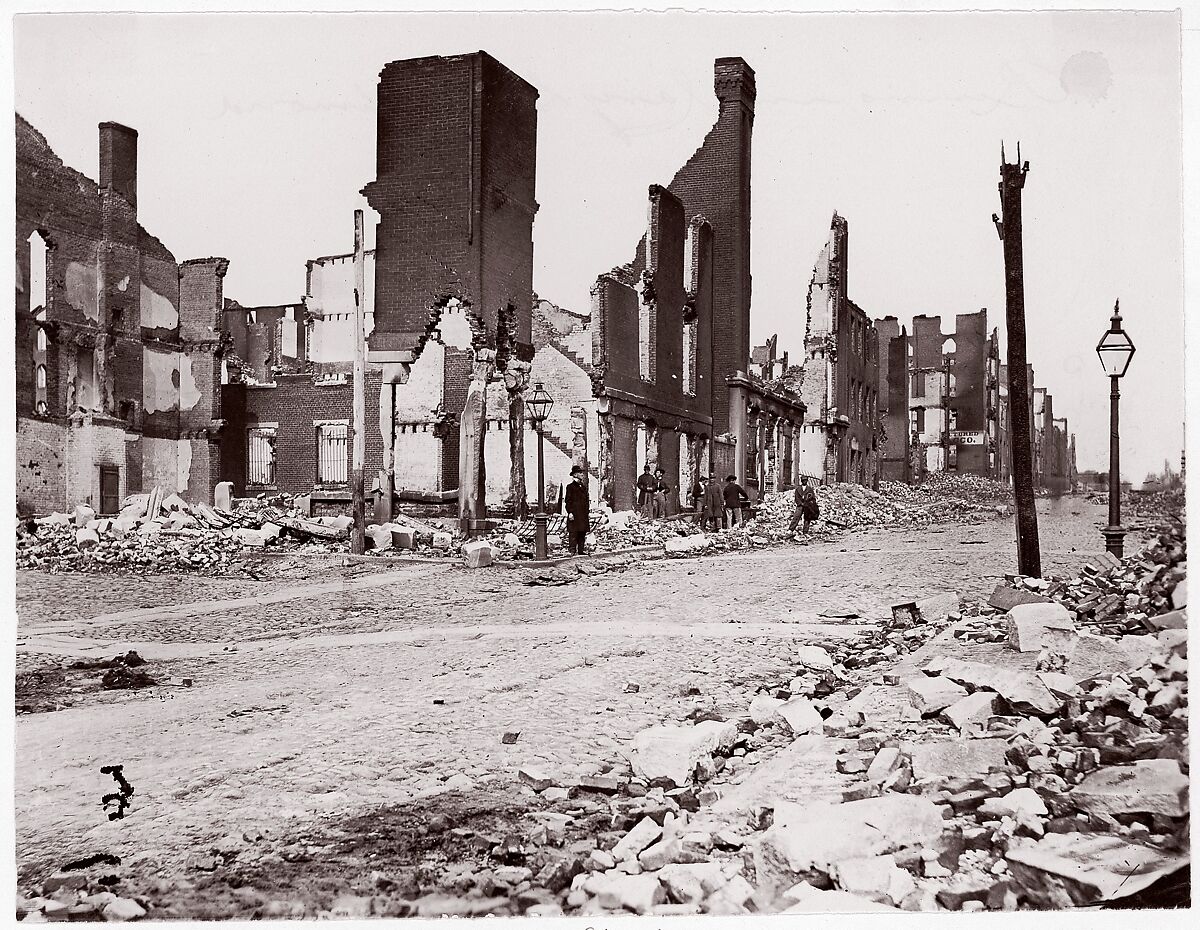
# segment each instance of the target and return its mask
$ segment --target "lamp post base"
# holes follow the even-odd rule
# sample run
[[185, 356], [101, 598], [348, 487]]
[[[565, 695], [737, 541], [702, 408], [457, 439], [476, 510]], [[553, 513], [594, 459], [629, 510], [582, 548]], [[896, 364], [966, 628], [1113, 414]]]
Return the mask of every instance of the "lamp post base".
[[1127, 531], [1119, 525], [1115, 526], [1106, 526], [1102, 531], [1106, 541], [1106, 550], [1119, 559], [1123, 558], [1123, 539]]
[[539, 561], [544, 561], [547, 557], [547, 533], [548, 515], [543, 512], [539, 512], [535, 516], [535, 559]]

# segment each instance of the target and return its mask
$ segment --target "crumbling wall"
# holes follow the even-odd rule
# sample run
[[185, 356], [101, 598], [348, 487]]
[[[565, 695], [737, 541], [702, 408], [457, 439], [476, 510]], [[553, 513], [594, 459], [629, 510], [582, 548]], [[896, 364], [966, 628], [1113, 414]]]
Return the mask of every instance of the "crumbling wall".
[[473, 305], [494, 341], [500, 310], [510, 304], [516, 308], [515, 332], [517, 343], [530, 344], [530, 296], [532, 292], [532, 223], [537, 206], [534, 198], [537, 90], [482, 51], [473, 54], [390, 62], [379, 74], [376, 178], [363, 191], [380, 217], [376, 236], [375, 327], [370, 340], [371, 355], [417, 349], [423, 339], [429, 307], [448, 294]]
[[[315, 362], [352, 361], [354, 350], [354, 325], [355, 315], [354, 294], [355, 280], [354, 257], [353, 253], [323, 257], [307, 262], [307, 286], [304, 303], [311, 321], [311, 338], [308, 356]], [[364, 254], [364, 331], [368, 338], [374, 329], [375, 281], [375, 250], [366, 250]]]
[[15, 438], [15, 469], [16, 493], [19, 513], [44, 513], [63, 507], [66, 496], [66, 457], [67, 427], [63, 424], [35, 418], [19, 418]]

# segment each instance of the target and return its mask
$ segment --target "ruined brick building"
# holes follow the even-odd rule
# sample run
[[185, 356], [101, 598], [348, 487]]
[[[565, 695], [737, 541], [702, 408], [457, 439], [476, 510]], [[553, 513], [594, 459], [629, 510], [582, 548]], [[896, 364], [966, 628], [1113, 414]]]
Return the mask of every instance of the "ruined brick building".
[[830, 236], [815, 265], [808, 289], [802, 396], [807, 412], [800, 439], [801, 473], [823, 482], [844, 481], [877, 487], [879, 476], [879, 433], [878, 406], [880, 351], [879, 337], [868, 314], [848, 298], [848, 223], [835, 212], [831, 223]]
[[[988, 330], [986, 308], [974, 313], [956, 315], [954, 332], [944, 333], [939, 316], [919, 315], [913, 318], [911, 336], [895, 317], [885, 317], [875, 323], [886, 351], [879, 372], [880, 409], [887, 438], [882, 464], [884, 478], [918, 482], [931, 473], [956, 472], [1011, 481], [1011, 424], [1007, 369], [1000, 361], [998, 330]], [[1056, 492], [1068, 491], [1074, 484], [1073, 440], [1064, 421], [1053, 418], [1053, 399], [1044, 387], [1034, 387], [1028, 401], [1035, 487]], [[907, 441], [891, 445], [905, 416], [907, 420]], [[1027, 366], [1028, 384], [1035, 385], [1033, 366]]]
[[[379, 216], [375, 249], [366, 253], [364, 306], [368, 336], [366, 474], [380, 488], [384, 519], [389, 515], [394, 493], [425, 500], [458, 497], [464, 521], [481, 517], [488, 502], [525, 500], [524, 395], [533, 353], [531, 299], [537, 90], [485, 53], [391, 62], [382, 69], [378, 87], [377, 176], [363, 191]], [[246, 332], [248, 378], [227, 386], [231, 454], [226, 476], [238, 491], [260, 489], [312, 494], [316, 502], [347, 503], [355, 300], [353, 255], [341, 253], [309, 261], [305, 299], [295, 308], [252, 308], [269, 326], [233, 312], [226, 320]], [[482, 400], [464, 417], [469, 394]]]
[[127, 493], [160, 486], [200, 501], [210, 499], [219, 461], [222, 280], [228, 263], [219, 257], [178, 263], [170, 251], [138, 223], [137, 131], [112, 122], [99, 125], [99, 184], [64, 164], [37, 130], [18, 114], [16, 120], [16, 466], [18, 512], [43, 512], [89, 502], [100, 513], [115, 513]]
[[[532, 240], [536, 90], [485, 54], [390, 63], [380, 77], [378, 176], [364, 191], [380, 216], [375, 251], [366, 254], [369, 406], [366, 465], [388, 500], [458, 498], [463, 519], [476, 519], [485, 508], [518, 508], [537, 496], [525, 488], [537, 458], [525, 419], [525, 397], [531, 384], [542, 382], [556, 401], [545, 427], [546, 483], [553, 493], [575, 462], [587, 467], [591, 497], [621, 509], [631, 507], [637, 474], [645, 462], [661, 465], [670, 477], [672, 505], [680, 507], [699, 473], [734, 473], [752, 490], [791, 487], [800, 469], [792, 438], [803, 420], [803, 403], [786, 381], [750, 369], [750, 142], [755, 94], [753, 71], [740, 59], [719, 59], [713, 68], [718, 118], [702, 144], [667, 187], [650, 187], [647, 230], [631, 263], [599, 277], [589, 314], [559, 307], [532, 294]], [[344, 454], [351, 401], [348, 381], [353, 316], [352, 255], [335, 255], [309, 261], [306, 295], [300, 305], [254, 308], [230, 306], [225, 315], [242, 373], [225, 390], [231, 429], [226, 474], [238, 490], [282, 490], [332, 502], [346, 498]]]
[[998, 333], [987, 330], [987, 310], [956, 315], [954, 332], [943, 333], [940, 316], [919, 315], [913, 318], [911, 335], [900, 334], [897, 319], [888, 316], [876, 324], [889, 340], [889, 355], [905, 359], [906, 378], [890, 378], [880, 386], [892, 393], [889, 403], [899, 411], [907, 404], [909, 443], [909, 478], [916, 480], [932, 472], [952, 471], [999, 478], [1000, 474], [1000, 373]]

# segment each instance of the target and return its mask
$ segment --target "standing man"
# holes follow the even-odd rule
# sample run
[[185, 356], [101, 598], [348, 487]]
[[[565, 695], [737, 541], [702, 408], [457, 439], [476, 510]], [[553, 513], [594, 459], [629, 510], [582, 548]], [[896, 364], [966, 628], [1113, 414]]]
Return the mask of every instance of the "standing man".
[[714, 531], [721, 529], [724, 521], [724, 497], [720, 486], [713, 476], [709, 476], [702, 479], [704, 486], [702, 505], [701, 528], [706, 529], [710, 521]]
[[642, 475], [638, 479], [636, 485], [638, 494], [637, 498], [638, 512], [644, 517], [652, 516], [654, 494], [657, 486], [657, 482], [652, 474], [650, 465], [647, 463], [644, 467]]
[[587, 491], [583, 481], [584, 468], [575, 464], [570, 471], [571, 479], [565, 489], [565, 505], [569, 546], [569, 551], [574, 554], [584, 555], [586, 538], [589, 527], [589, 501]]
[[703, 525], [703, 500], [707, 478], [701, 475], [692, 486], [690, 493], [691, 503], [694, 514], [694, 522]]
[[744, 489], [737, 483], [736, 476], [731, 474], [727, 476], [725, 484], [722, 490], [726, 525], [730, 528], [743, 522], [742, 516], [743, 508], [749, 505], [750, 501]]
[[653, 500], [653, 514], [655, 518], [665, 518], [667, 515], [667, 493], [671, 490], [664, 480], [666, 472], [660, 467], [655, 470], [655, 486]]
[[819, 505], [814, 489], [810, 486], [808, 477], [802, 477], [800, 486], [794, 490], [794, 500], [795, 510], [789, 526], [789, 534], [794, 534], [798, 523], [803, 520], [802, 534], [808, 535], [811, 522], [819, 518]]

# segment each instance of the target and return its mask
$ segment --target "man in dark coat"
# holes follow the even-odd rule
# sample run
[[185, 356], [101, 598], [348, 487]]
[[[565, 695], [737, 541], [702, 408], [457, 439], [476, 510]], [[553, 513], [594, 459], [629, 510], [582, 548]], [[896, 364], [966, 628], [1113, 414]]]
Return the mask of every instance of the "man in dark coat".
[[583, 482], [584, 469], [576, 464], [571, 470], [571, 479], [565, 489], [565, 506], [569, 546], [569, 551], [574, 554], [585, 555], [585, 542], [589, 527], [589, 500], [586, 487]]
[[727, 526], [731, 528], [744, 522], [742, 518], [745, 509], [750, 503], [749, 497], [737, 481], [735, 475], [728, 475], [722, 491], [723, 495], [724, 511]]
[[709, 529], [710, 523], [713, 531], [721, 529], [723, 521], [724, 507], [724, 498], [721, 487], [712, 475], [702, 479], [703, 489], [701, 501], [701, 529]]
[[794, 498], [795, 510], [789, 526], [789, 533], [794, 535], [798, 523], [803, 520], [802, 533], [808, 535], [811, 522], [819, 518], [819, 504], [814, 490], [811, 486], [808, 478], [804, 477], [794, 491]]
[[638, 479], [636, 485], [638, 494], [637, 501], [638, 510], [645, 518], [653, 515], [654, 496], [658, 483], [651, 471], [651, 466], [646, 463], [642, 474]]

